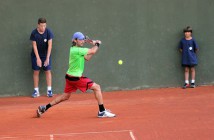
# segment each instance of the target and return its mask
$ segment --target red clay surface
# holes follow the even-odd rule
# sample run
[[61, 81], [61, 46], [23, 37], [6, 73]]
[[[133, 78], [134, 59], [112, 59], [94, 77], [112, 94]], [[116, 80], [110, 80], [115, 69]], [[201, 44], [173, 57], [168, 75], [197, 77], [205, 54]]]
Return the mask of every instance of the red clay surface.
[[0, 98], [0, 140], [10, 139], [15, 140], [19, 139], [22, 140], [80, 140], [84, 139], [91, 140], [171, 140], [214, 140], [214, 86], [204, 86], [193, 89], [188, 89], [184, 90], [179, 88], [155, 89], [140, 90], [134, 91], [129, 91], [107, 92], [103, 93], [106, 108], [117, 114], [117, 117], [113, 118], [96, 118], [97, 114], [98, 106], [93, 94], [75, 94], [71, 96], [70, 100], [57, 105], [51, 108], [40, 118], [35, 118], [35, 113], [38, 106], [49, 102], [54, 98], [48, 98], [44, 96], [35, 99], [28, 97], [18, 97]]

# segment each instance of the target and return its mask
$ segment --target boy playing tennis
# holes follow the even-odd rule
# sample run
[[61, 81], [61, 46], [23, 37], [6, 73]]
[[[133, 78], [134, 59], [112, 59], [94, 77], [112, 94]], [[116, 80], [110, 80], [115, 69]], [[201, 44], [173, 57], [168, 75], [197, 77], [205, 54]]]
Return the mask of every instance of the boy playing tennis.
[[[182, 66], [184, 67], [185, 71], [184, 76], [185, 74], [185, 83], [183, 87], [185, 90], [188, 87], [195, 88], [195, 67], [197, 64], [198, 63], [197, 60], [196, 52], [199, 50], [199, 46], [197, 44], [195, 40], [192, 36], [192, 28], [189, 26], [188, 26], [183, 30], [185, 37], [181, 39], [179, 47], [179, 49], [182, 54]], [[191, 76], [192, 80], [191, 79], [191, 84], [189, 84], [189, 72], [191, 72]]]
[[82, 76], [84, 70], [84, 66], [85, 60], [89, 61], [92, 57], [98, 50], [99, 46], [101, 42], [98, 40], [94, 42], [93, 41], [87, 42], [92, 44], [94, 46], [90, 49], [86, 48], [82, 48], [85, 42], [85, 37], [81, 32], [77, 32], [73, 34], [72, 41], [73, 45], [70, 49], [69, 63], [69, 67], [65, 77], [66, 81], [66, 84], [64, 89], [64, 93], [56, 98], [51, 102], [45, 106], [39, 106], [37, 112], [37, 116], [39, 117], [46, 111], [51, 107], [57, 104], [66, 100], [68, 100], [72, 93], [76, 92], [77, 89], [81, 90], [82, 92], [86, 92], [87, 88], [93, 90], [94, 94], [99, 106], [98, 117], [115, 117], [116, 115], [105, 109], [103, 103], [103, 99], [101, 91], [100, 85], [97, 84], [90, 79], [86, 77]]

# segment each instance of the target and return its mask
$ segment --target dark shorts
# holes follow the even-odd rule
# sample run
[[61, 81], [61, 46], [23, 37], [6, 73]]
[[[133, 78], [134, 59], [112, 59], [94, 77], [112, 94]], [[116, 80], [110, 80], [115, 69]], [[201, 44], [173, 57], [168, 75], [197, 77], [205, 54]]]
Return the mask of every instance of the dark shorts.
[[66, 74], [65, 78], [66, 80], [66, 84], [64, 89], [64, 93], [69, 93], [76, 92], [77, 88], [78, 89], [83, 92], [86, 92], [86, 90], [90, 89], [94, 83], [92, 80], [86, 77], [73, 77]]
[[182, 67], [187, 67], [191, 68], [197, 66], [197, 64], [188, 65], [184, 64], [182, 64]]
[[50, 56], [49, 61], [49, 65], [45, 67], [44, 64], [44, 63], [46, 59], [46, 57], [42, 57], [40, 58], [42, 62], [42, 67], [41, 68], [38, 66], [37, 65], [37, 61], [36, 57], [32, 56], [31, 57], [32, 65], [32, 69], [35, 70], [39, 70], [42, 68], [45, 72], [46, 71], [51, 70], [51, 61], [52, 63], [51, 58]]

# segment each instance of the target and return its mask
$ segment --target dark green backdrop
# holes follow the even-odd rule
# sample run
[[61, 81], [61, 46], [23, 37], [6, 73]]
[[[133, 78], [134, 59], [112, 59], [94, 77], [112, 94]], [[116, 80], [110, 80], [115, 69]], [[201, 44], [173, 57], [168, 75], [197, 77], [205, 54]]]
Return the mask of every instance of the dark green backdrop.
[[[64, 86], [64, 76], [68, 66], [68, 53], [71, 46], [71, 37], [74, 32], [80, 31], [86, 34], [92, 38], [102, 40], [103, 44], [98, 53], [91, 61], [86, 64], [85, 75], [101, 85], [104, 91], [119, 90], [126, 90], [161, 87], [177, 87], [183, 85], [183, 70], [180, 63], [181, 56], [177, 50], [178, 42], [183, 37], [182, 29], [188, 25], [192, 26], [194, 31], [194, 36], [200, 47], [200, 51], [198, 54], [199, 64], [196, 69], [197, 71], [196, 80], [199, 85], [214, 84], [214, 67], [213, 58], [214, 50], [213, 46], [214, 42], [213, 36], [214, 32], [214, 0], [147, 0], [109, 0], [105, 1], [101, 0], [34, 0], [0, 0], [0, 68], [0, 96], [25, 95], [30, 96], [33, 89], [32, 73], [30, 55], [32, 47], [29, 38], [31, 32], [37, 25], [37, 19], [40, 17], [46, 17], [48, 22], [48, 27], [51, 28], [55, 36], [53, 43], [52, 57], [53, 61], [53, 85], [54, 93], [59, 93], [63, 92]], [[44, 94], [46, 90], [46, 85], [44, 71], [40, 76], [40, 92]], [[116, 63], [120, 59], [124, 61], [123, 66]]]

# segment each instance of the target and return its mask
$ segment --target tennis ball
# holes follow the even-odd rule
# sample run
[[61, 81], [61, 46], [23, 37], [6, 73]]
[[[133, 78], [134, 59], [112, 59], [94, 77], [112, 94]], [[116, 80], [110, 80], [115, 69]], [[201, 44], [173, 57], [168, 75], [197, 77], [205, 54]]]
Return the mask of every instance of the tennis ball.
[[119, 65], [122, 65], [123, 63], [122, 59], [121, 61], [120, 59], [118, 62]]

